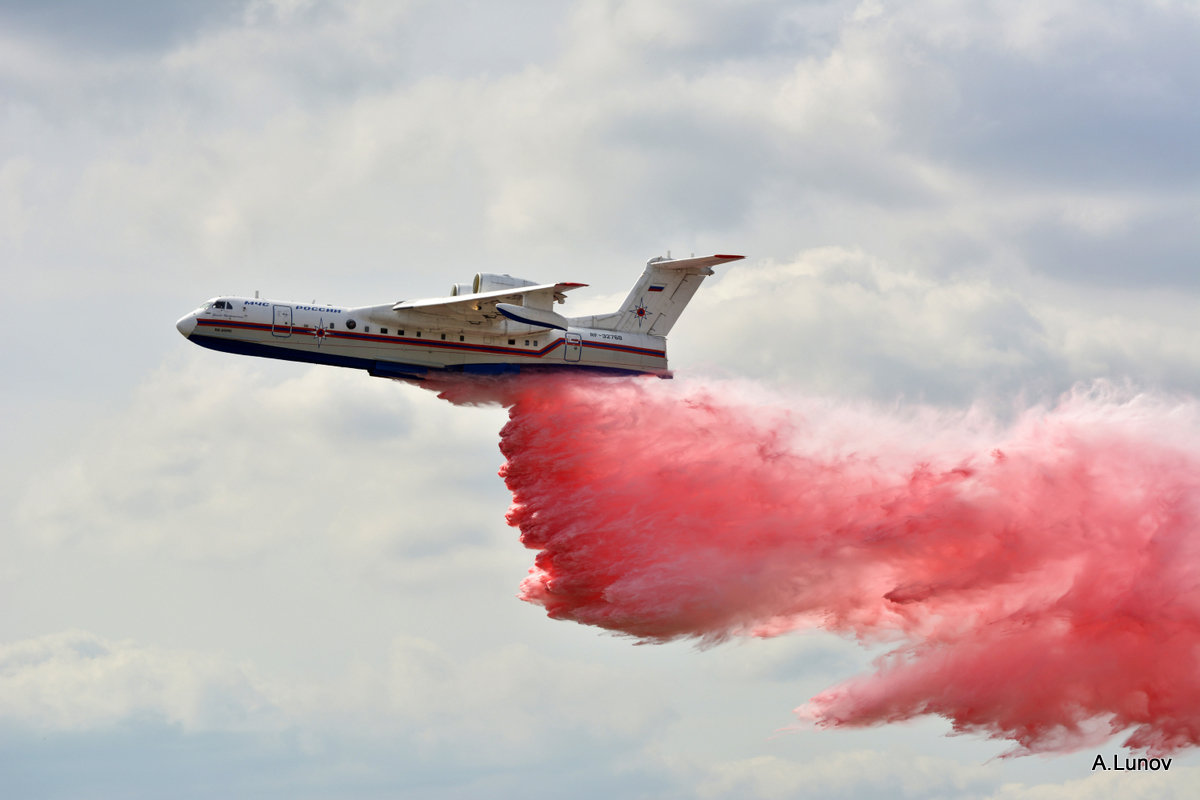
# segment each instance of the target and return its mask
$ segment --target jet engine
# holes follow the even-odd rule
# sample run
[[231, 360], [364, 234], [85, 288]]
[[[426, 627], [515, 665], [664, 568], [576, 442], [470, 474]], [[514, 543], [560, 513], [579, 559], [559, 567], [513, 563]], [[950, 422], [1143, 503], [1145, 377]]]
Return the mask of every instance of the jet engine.
[[472, 288], [472, 284], [453, 284], [450, 292], [450, 296], [455, 297], [463, 295], [471, 294], [473, 290]]
[[477, 293], [516, 288], [527, 286], [535, 286], [537, 282], [513, 277], [507, 274], [479, 273], [475, 276], [472, 286], [473, 291]]

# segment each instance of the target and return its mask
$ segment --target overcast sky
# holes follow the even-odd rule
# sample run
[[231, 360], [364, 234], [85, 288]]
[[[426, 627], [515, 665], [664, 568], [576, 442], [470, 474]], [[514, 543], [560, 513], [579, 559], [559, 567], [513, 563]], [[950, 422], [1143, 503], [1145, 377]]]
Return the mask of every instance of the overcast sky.
[[480, 270], [591, 284], [572, 294], [567, 314], [608, 312], [653, 255], [746, 253], [705, 285], [671, 336], [672, 368], [688, 377], [746, 380], [778, 393], [877, 403], [1004, 409], [1051, 400], [1078, 382], [1108, 379], [1171, 394], [1200, 394], [1200, 8], [1194, 2], [697, 0], [461, 2], [402, 0], [55, 3], [0, 1], [0, 259], [8, 324], [1, 356], [4, 460], [0, 477], [0, 793], [13, 797], [563, 797], [1186, 797], [1200, 781], [1200, 756], [1180, 753], [1168, 774], [1092, 774], [1093, 753], [997, 760], [1007, 743], [948, 734], [943, 719], [858, 731], [791, 730], [794, 706], [868, 666], [878, 651], [819, 632], [698, 649], [684, 643], [649, 647], [546, 616], [513, 596], [533, 559], [503, 520], [510, 497], [497, 473], [503, 410], [452, 407], [415, 388], [336, 369], [234, 358], [188, 345], [173, 322], [208, 297], [227, 292], [355, 305], [442, 294]]

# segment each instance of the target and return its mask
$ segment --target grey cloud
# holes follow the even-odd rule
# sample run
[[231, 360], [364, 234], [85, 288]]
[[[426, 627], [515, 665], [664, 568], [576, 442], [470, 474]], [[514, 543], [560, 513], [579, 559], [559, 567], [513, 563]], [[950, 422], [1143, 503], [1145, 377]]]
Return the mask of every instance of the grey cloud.
[[928, 142], [911, 142], [931, 155], [950, 159], [963, 168], [983, 170], [1008, 183], [1018, 178], [1033, 185], [1073, 185], [1085, 188], [1183, 188], [1200, 177], [1200, 162], [1191, 144], [1200, 133], [1200, 119], [1192, 101], [1200, 87], [1200, 56], [1176, 43], [1176, 38], [1192, 42], [1200, 33], [1200, 20], [1184, 20], [1167, 37], [1155, 37], [1140, 47], [1126, 47], [1107, 53], [1069, 51], [1058, 55], [1049, 63], [1022, 59], [1010, 53], [969, 53], [949, 58], [943, 67], [957, 76], [956, 97], [952, 115], [942, 115]]
[[156, 2], [152, 0], [125, 0], [99, 3], [86, 0], [47, 3], [34, 0], [13, 0], [0, 7], [0, 19], [6, 27], [36, 38], [58, 42], [67, 47], [113, 52], [128, 50], [162, 50], [237, 19], [246, 0], [219, 0], [215, 2], [193, 3]]
[[[664, 777], [627, 762], [669, 704], [653, 697], [635, 705], [624, 701], [631, 691], [616, 667], [545, 655], [521, 643], [474, 650], [464, 657], [422, 639], [400, 637], [383, 669], [359, 668], [326, 685], [264, 680], [249, 667], [206, 654], [108, 640], [79, 630], [0, 645], [0, 760], [8, 788], [25, 787], [30, 795], [49, 797], [151, 796], [179, 780], [180, 796], [208, 797], [215, 791], [285, 797], [316, 790], [334, 797], [382, 791], [424, 797], [503, 796], [528, 781], [529, 770], [574, 771], [604, 767], [610, 777], [588, 782], [575, 793], [583, 798], [627, 795], [629, 786], [662, 783]], [[561, 785], [524, 786], [523, 797], [560, 796]]]
[[285, 738], [276, 745], [246, 733], [187, 734], [172, 726], [149, 720], [105, 730], [74, 732], [35, 737], [7, 726], [0, 728], [0, 770], [5, 776], [6, 790], [19, 797], [102, 799], [117, 796], [140, 800], [155, 800], [165, 791], [178, 798], [206, 798], [237, 795], [247, 792], [259, 797], [294, 796], [299, 781], [307, 790], [320, 781], [311, 767], [311, 757], [300, 744]]
[[[576, 780], [570, 794], [584, 800], [636, 795], [640, 792], [669, 790], [668, 778], [609, 751], [578, 751], [500, 765], [479, 765], [472, 756], [489, 748], [487, 737], [462, 743], [449, 758], [431, 759], [418, 734], [403, 736], [361, 731], [337, 738], [323, 731], [290, 732], [269, 738], [233, 732], [189, 734], [167, 726], [141, 721], [112, 730], [64, 734], [35, 740], [0, 728], [0, 769], [13, 796], [63, 800], [103, 800], [114, 797], [156, 800], [165, 794], [185, 800], [207, 800], [214, 797], [296, 798], [403, 797], [419, 800], [466, 800], [477, 797], [552, 799], [563, 795], [563, 783], [582, 773], [587, 780]], [[534, 780], [531, 772], [553, 776], [555, 780]]]
[[[119, 232], [170, 252], [182, 238], [221, 260], [249, 246], [315, 271], [345, 248], [378, 248], [377, 263], [396, 245], [431, 253], [451, 239], [471, 257], [495, 251], [589, 249], [619, 242], [641, 258], [699, 230], [724, 238], [763, 238], [778, 258], [807, 243], [853, 241], [893, 260], [912, 252], [912, 227], [894, 222], [921, 212], [929, 218], [919, 255], [931, 269], [976, 268], [996, 244], [981, 232], [998, 228], [1033, 269], [1067, 276], [1054, 220], [1041, 215], [1041, 195], [1070, 186], [1080, 193], [1145, 190], [1143, 178], [1176, 186], [1189, 175], [1192, 71], [1175, 32], [1161, 54], [1102, 28], [1096, 35], [1108, 70], [1090, 85], [1094, 55], [1077, 39], [1047, 54], [1016, 49], [967, 24], [957, 40], [925, 31], [920, 9], [854, 18], [854, 4], [715, 6], [687, 12], [688, 25], [672, 27], [683, 5], [584, 4], [569, 31], [553, 15], [496, 40], [557, 43], [528, 50], [523, 67], [497, 54], [494, 71], [473, 71], [459, 51], [473, 51], [485, 28], [506, 32], [509, 23], [466, 5], [461, 30], [429, 4], [392, 9], [313, 7], [286, 20], [267, 14], [207, 36], [169, 56], [154, 90], [179, 117], [134, 118], [157, 134], [135, 147], [116, 143], [83, 177], [76, 207], [82, 223], [116, 214], [95, 231], [102, 241]], [[675, 69], [625, 58], [620, 48], [582, 56], [588, 47], [623, 35]], [[1147, 280], [1181, 280], [1191, 243], [1183, 236], [1161, 270], [1145, 274]], [[815, 14], [813, 30], [837, 33], [826, 50], [788, 32]], [[1169, 28], [1176, 14], [1168, 8], [1129, 21], [1154, 32]], [[719, 45], [702, 55], [715, 36], [741, 43], [727, 54]], [[40, 163], [30, 162], [24, 186], [41, 183]], [[452, 216], [465, 230], [456, 237], [437, 222]], [[292, 247], [320, 225], [323, 241]], [[1145, 221], [1149, 229], [1170, 227], [1176, 217]], [[34, 236], [47, 220], [24, 213]], [[1087, 283], [1094, 275], [1081, 265], [1069, 274]], [[1076, 103], [1062, 101], [1080, 86], [1090, 87]], [[967, 215], [969, 226], [951, 227], [944, 219]], [[409, 61], [410, 44], [430, 56]], [[101, 84], [91, 94], [124, 91]]]
[[1200, 252], [1200, 204], [1192, 197], [1180, 197], [1177, 201], [1142, 217], [1117, 223], [1107, 230], [1086, 231], [1054, 219], [1033, 220], [1023, 233], [1021, 240], [1034, 268], [1050, 276], [1098, 285], [1129, 289], [1149, 285], [1194, 289], [1200, 288], [1200, 271], [1197, 267], [1197, 256]]
[[842, 752], [823, 759], [800, 763], [769, 756], [741, 761], [719, 760], [696, 766], [700, 776], [695, 787], [698, 794], [713, 798], [759, 797], [764, 798], [786, 798], [801, 794], [840, 798], [909, 797], [931, 798], [973, 796], [992, 781], [995, 767], [964, 765], [901, 749], [884, 752], [865, 750]]

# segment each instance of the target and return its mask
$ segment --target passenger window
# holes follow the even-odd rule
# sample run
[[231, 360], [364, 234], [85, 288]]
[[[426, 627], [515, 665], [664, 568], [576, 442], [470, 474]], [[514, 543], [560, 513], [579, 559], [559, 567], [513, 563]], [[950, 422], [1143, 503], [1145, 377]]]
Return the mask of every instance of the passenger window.
[[403, 336], [405, 335], [405, 331], [403, 329], [399, 329], [397, 333], [398, 336]]
[[444, 341], [445, 339], [446, 341], [446, 334], [444, 333], [442, 333], [440, 338]]
[[389, 330], [385, 327], [381, 327], [380, 332], [382, 334], [387, 334]]
[[514, 339], [508, 339], [508, 344], [511, 345], [515, 345], [516, 340]]
[[352, 330], [356, 327], [356, 321], [352, 319], [346, 321], [346, 325], [347, 329]]

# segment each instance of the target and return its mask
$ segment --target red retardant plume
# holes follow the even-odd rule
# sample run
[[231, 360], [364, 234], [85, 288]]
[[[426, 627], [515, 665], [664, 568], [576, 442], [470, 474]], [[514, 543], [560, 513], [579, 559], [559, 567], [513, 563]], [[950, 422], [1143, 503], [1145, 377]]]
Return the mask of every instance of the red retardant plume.
[[[511, 407], [500, 445], [507, 462], [500, 471], [514, 497], [508, 518], [537, 557], [519, 595], [561, 618], [656, 642], [688, 637], [710, 644], [733, 635], [769, 636], [815, 626], [872, 641], [902, 642], [876, 664], [876, 670], [821, 693], [797, 712], [823, 726], [867, 726], [936, 713], [957, 729], [1015, 741], [1014, 753], [1064, 751], [1097, 744], [1113, 733], [1126, 732], [1126, 746], [1161, 755], [1200, 743], [1200, 405], [1142, 395], [1118, 397], [1102, 388], [1068, 395], [1056, 408], [1029, 410], [1005, 427], [978, 411], [952, 415], [926, 408], [889, 412], [817, 400], [754, 399], [746, 387], [637, 379], [544, 378], [505, 383], [500, 400]], [[456, 389], [460, 401], [479, 389]]]

